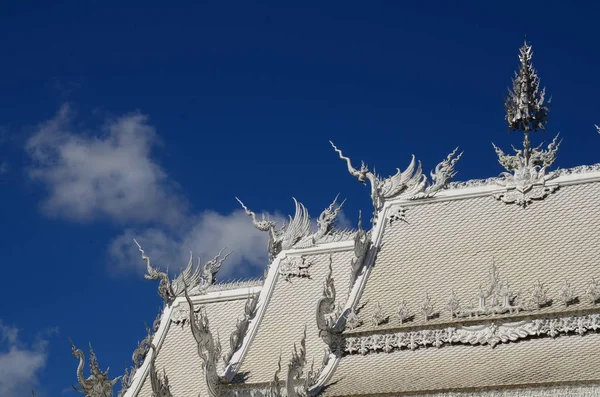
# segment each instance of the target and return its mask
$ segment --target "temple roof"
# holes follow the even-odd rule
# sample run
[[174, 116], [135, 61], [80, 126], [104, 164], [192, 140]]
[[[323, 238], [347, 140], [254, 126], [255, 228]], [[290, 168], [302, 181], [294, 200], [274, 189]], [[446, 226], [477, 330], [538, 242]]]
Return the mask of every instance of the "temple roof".
[[[195, 271], [192, 264], [175, 280], [151, 266], [147, 256], [148, 278], [159, 281], [159, 293], [166, 303], [161, 325], [153, 339], [157, 353], [146, 357], [125, 397], [153, 395], [146, 375], [156, 369], [168, 374], [172, 396], [233, 397], [276, 397], [374, 395], [488, 395], [501, 388], [503, 395], [562, 395], [569, 384], [569, 395], [586, 396], [600, 394], [600, 359], [592, 353], [600, 348], [600, 199], [600, 164], [552, 171], [560, 143], [558, 136], [545, 148], [532, 146], [529, 134], [546, 127], [548, 108], [531, 62], [531, 48], [527, 43], [520, 50], [520, 68], [506, 102], [508, 128], [524, 133], [523, 148], [509, 155], [494, 145], [498, 160], [506, 172], [485, 180], [452, 182], [461, 153], [456, 148], [426, 176], [414, 156], [408, 167], [385, 179], [371, 171], [363, 162], [359, 168], [332, 142], [332, 147], [357, 181], [370, 184], [373, 210], [372, 229], [338, 230], [333, 225], [342, 205], [335, 200], [319, 215], [315, 230], [304, 206], [295, 200], [296, 213], [287, 225], [278, 227], [274, 221], [258, 216], [240, 201], [256, 228], [269, 234], [269, 262], [264, 280], [219, 287], [214, 285], [215, 275], [224, 259], [219, 256]], [[193, 292], [194, 312], [185, 312], [187, 291]]]
[[[155, 334], [154, 343], [157, 347], [156, 369], [159, 374], [167, 373], [171, 390], [173, 396], [183, 396], [196, 397], [200, 394], [208, 395], [203, 369], [202, 361], [198, 355], [194, 338], [190, 329], [188, 303], [182, 298], [178, 298], [165, 312], [161, 321], [161, 329]], [[230, 289], [223, 286], [221, 291], [215, 291], [192, 297], [195, 311], [205, 310], [212, 331], [224, 341], [223, 351], [227, 354], [229, 336], [236, 327], [236, 322], [244, 317], [244, 309], [249, 296], [254, 296], [260, 291], [260, 287], [249, 287], [234, 289]], [[140, 373], [129, 390], [132, 395], [143, 397], [151, 397], [152, 393], [148, 373], [148, 363], [151, 358], [151, 353], [147, 355], [144, 365], [139, 369]], [[220, 370], [225, 370], [222, 361]]]
[[[358, 306], [363, 323], [348, 333], [379, 331], [386, 329], [438, 326], [444, 324], [476, 322], [485, 319], [504, 317], [516, 318], [526, 316], [569, 312], [595, 308], [584, 295], [593, 278], [600, 279], [600, 244], [600, 201], [596, 199], [600, 194], [600, 183], [594, 182], [562, 187], [554, 194], [525, 208], [500, 202], [489, 194], [472, 197], [437, 198], [437, 200], [394, 204], [386, 211], [392, 214], [403, 208], [403, 220], [386, 223], [379, 251]], [[496, 297], [500, 308], [503, 293], [510, 294], [513, 300], [519, 300], [512, 312], [478, 313], [479, 297], [481, 293], [488, 295], [487, 303], [492, 311], [491, 301]], [[567, 305], [561, 302], [561, 290], [567, 281], [578, 300]], [[548, 301], [539, 307], [530, 301], [538, 283], [547, 295]], [[430, 316], [426, 319], [421, 308], [428, 296], [432, 308]], [[403, 300], [408, 311], [407, 318], [401, 322], [397, 314]], [[376, 326], [371, 319], [378, 309], [387, 320]], [[456, 315], [452, 315], [447, 306], [453, 296], [456, 301]]]

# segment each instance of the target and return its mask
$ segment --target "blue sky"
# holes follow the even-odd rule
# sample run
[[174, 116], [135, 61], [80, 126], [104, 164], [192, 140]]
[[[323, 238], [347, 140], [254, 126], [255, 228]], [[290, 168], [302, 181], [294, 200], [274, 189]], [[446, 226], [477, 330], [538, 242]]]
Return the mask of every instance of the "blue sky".
[[548, 141], [560, 130], [564, 140], [557, 162], [559, 168], [599, 162], [600, 140], [593, 123], [600, 124], [600, 82], [597, 20], [600, 7], [584, 1], [424, 2], [240, 2], [181, 2], [170, 8], [163, 2], [87, 1], [3, 1], [0, 6], [0, 191], [0, 260], [4, 281], [0, 293], [0, 395], [14, 397], [35, 388], [38, 396], [74, 395], [76, 361], [71, 357], [68, 337], [84, 349], [91, 341], [102, 367], [110, 366], [112, 375], [119, 375], [162, 304], [154, 283], [143, 279], [143, 264], [131, 240], [136, 236], [157, 265], [179, 269], [190, 249], [206, 260], [224, 246], [236, 251], [223, 269], [223, 278], [260, 276], [266, 264], [265, 236], [255, 231], [233, 197], [238, 196], [251, 208], [278, 216], [293, 211], [293, 195], [316, 217], [338, 192], [345, 199], [343, 223], [355, 225], [359, 210], [370, 211], [369, 190], [352, 179], [327, 142], [330, 138], [356, 162], [362, 159], [386, 176], [407, 165], [413, 152], [428, 171], [458, 145], [466, 152], [457, 166], [459, 180], [494, 176], [501, 172], [490, 141], [506, 149], [522, 140], [518, 134], [508, 135], [502, 101], [518, 64], [517, 52], [526, 33], [534, 48], [534, 63], [552, 100], [548, 132], [533, 135], [534, 142]]

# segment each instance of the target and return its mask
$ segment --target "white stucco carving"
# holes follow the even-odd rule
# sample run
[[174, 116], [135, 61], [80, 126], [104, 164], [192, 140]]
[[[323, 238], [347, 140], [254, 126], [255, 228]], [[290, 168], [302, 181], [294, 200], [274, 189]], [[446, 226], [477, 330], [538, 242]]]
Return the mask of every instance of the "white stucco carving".
[[516, 322], [492, 322], [480, 325], [396, 332], [387, 334], [375, 334], [366, 336], [345, 338], [345, 352], [351, 354], [357, 353], [364, 354], [380, 351], [389, 352], [399, 349], [415, 349], [430, 346], [441, 347], [445, 345], [458, 343], [476, 345], [489, 345], [493, 347], [500, 343], [505, 343], [533, 336], [545, 336], [556, 337], [560, 335], [574, 334], [583, 335], [588, 332], [597, 331], [600, 327], [600, 314], [590, 314], [581, 316], [568, 316], [553, 318], [529, 319]]

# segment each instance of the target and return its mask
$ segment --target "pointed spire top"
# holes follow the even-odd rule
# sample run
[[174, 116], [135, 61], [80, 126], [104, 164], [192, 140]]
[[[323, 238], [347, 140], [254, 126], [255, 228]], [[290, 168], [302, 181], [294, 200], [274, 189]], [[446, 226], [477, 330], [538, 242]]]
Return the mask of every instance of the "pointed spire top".
[[513, 88], [509, 92], [505, 102], [506, 118], [510, 131], [518, 130], [524, 132], [526, 136], [532, 131], [541, 130], [545, 129], [549, 110], [548, 105], [549, 101], [545, 103], [545, 88], [540, 89], [540, 80], [538, 75], [532, 64], [532, 58], [533, 54], [532, 47], [527, 41], [525, 36], [525, 41], [519, 52], [520, 67], [513, 80]]

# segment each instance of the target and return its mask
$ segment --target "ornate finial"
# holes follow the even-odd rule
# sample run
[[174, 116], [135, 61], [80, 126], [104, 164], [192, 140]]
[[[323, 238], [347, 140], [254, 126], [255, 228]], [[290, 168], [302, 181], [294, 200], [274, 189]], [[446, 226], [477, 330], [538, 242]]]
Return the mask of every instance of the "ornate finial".
[[416, 161], [414, 154], [410, 163], [404, 171], [397, 169], [397, 173], [387, 178], [381, 178], [371, 171], [363, 162], [358, 170], [353, 167], [350, 159], [343, 155], [342, 151], [339, 149], [330, 141], [330, 143], [340, 158], [346, 162], [350, 174], [355, 177], [364, 185], [368, 179], [371, 186], [371, 197], [375, 212], [373, 219], [375, 222], [377, 211], [381, 209], [385, 201], [389, 199], [400, 197], [408, 199], [418, 199], [431, 197], [447, 185], [447, 183], [457, 174], [454, 170], [456, 163], [462, 155], [462, 152], [456, 156], [457, 148], [444, 160], [437, 165], [434, 171], [431, 171], [432, 183], [429, 182], [426, 176], [422, 172], [422, 168], [421, 163]]
[[300, 348], [298, 349], [295, 343], [293, 349], [292, 356], [288, 365], [288, 370], [286, 382], [287, 397], [298, 397], [305, 396], [307, 391], [301, 387], [299, 391], [296, 390], [295, 384], [295, 380], [300, 379], [303, 374], [306, 363], [306, 327], [305, 325], [303, 336], [300, 342]]
[[256, 228], [261, 231], [265, 231], [269, 233], [268, 251], [269, 253], [269, 262], [272, 262], [279, 253], [283, 250], [289, 249], [305, 237], [310, 235], [311, 229], [311, 219], [304, 205], [300, 203], [293, 197], [296, 209], [294, 218], [289, 217], [289, 224], [284, 226], [276, 230], [276, 223], [267, 219], [263, 213], [262, 220], [259, 220], [254, 212], [248, 209], [241, 200], [236, 197], [236, 199], [241, 205], [247, 215], [252, 217], [253, 223]]
[[154, 335], [151, 329], [145, 324], [147, 334], [145, 338], [140, 342], [139, 342], [138, 346], [135, 350], [132, 355], [132, 360], [136, 369], [140, 367], [143, 363], [146, 356], [151, 346], [153, 337]]
[[533, 55], [532, 46], [525, 41], [519, 52], [520, 68], [513, 81], [513, 89], [509, 91], [508, 95], [505, 102], [506, 118], [510, 131], [518, 130], [524, 132], [527, 140], [527, 136], [531, 131], [544, 130], [547, 122], [549, 109], [548, 105], [549, 101], [545, 104], [545, 88], [540, 90], [540, 80], [538, 75], [532, 64], [532, 57]]
[[70, 342], [73, 356], [80, 361], [77, 370], [77, 378], [81, 388], [73, 387], [76, 391], [85, 394], [86, 397], [113, 397], [113, 387], [121, 377], [117, 377], [111, 381], [108, 377], [108, 368], [104, 373], [100, 370], [95, 353], [90, 344], [90, 376], [86, 379], [83, 374], [83, 370], [85, 359], [83, 352], [79, 349], [78, 350], [70, 339]]
[[193, 263], [193, 256], [191, 252], [188, 264], [175, 279], [171, 281], [167, 273], [161, 271], [151, 265], [150, 259], [146, 254], [138, 242], [134, 238], [134, 241], [142, 255], [142, 259], [146, 262], [147, 272], [144, 276], [146, 280], [159, 280], [158, 294], [163, 300], [165, 306], [169, 305], [174, 301], [176, 297], [181, 296], [186, 286], [190, 289], [199, 287], [201, 293], [205, 292], [206, 288], [216, 282], [215, 274], [216, 275], [223, 263], [232, 252], [229, 252], [223, 256], [223, 248], [213, 259], [209, 261], [201, 268], [199, 259], [195, 267]]
[[329, 257], [329, 270], [326, 278], [323, 284], [322, 296], [317, 303], [316, 320], [317, 327], [321, 334], [329, 332], [333, 327], [335, 320], [330, 317], [334, 313], [335, 307], [336, 291], [335, 289], [334, 280], [332, 276], [333, 272], [332, 265], [332, 255], [330, 252]]
[[317, 219], [317, 232], [311, 236], [314, 244], [320, 239], [330, 233], [334, 227], [336, 219], [346, 200], [345, 199], [338, 205], [336, 204], [340, 193], [338, 193], [331, 204], [323, 211]]
[[378, 326], [386, 322], [387, 318], [384, 313], [379, 303], [380, 302], [377, 302], [371, 315], [371, 325], [376, 326]]
[[509, 91], [505, 103], [506, 117], [510, 131], [518, 130], [524, 133], [523, 149], [514, 149], [515, 155], [506, 155], [503, 151], [493, 144], [500, 163], [508, 172], [502, 173], [503, 179], [499, 184], [507, 188], [507, 192], [493, 195], [498, 199], [508, 203], [516, 203], [524, 207], [533, 200], [542, 199], [556, 190], [557, 187], [546, 187], [545, 182], [557, 176], [557, 172], [548, 174], [546, 170], [554, 163], [561, 142], [555, 137], [545, 151], [539, 146], [532, 149], [529, 134], [533, 131], [544, 130], [548, 119], [549, 101], [545, 103], [545, 89], [540, 89], [540, 80], [532, 64], [532, 47], [526, 41], [520, 49], [520, 68], [513, 81], [513, 89]]

